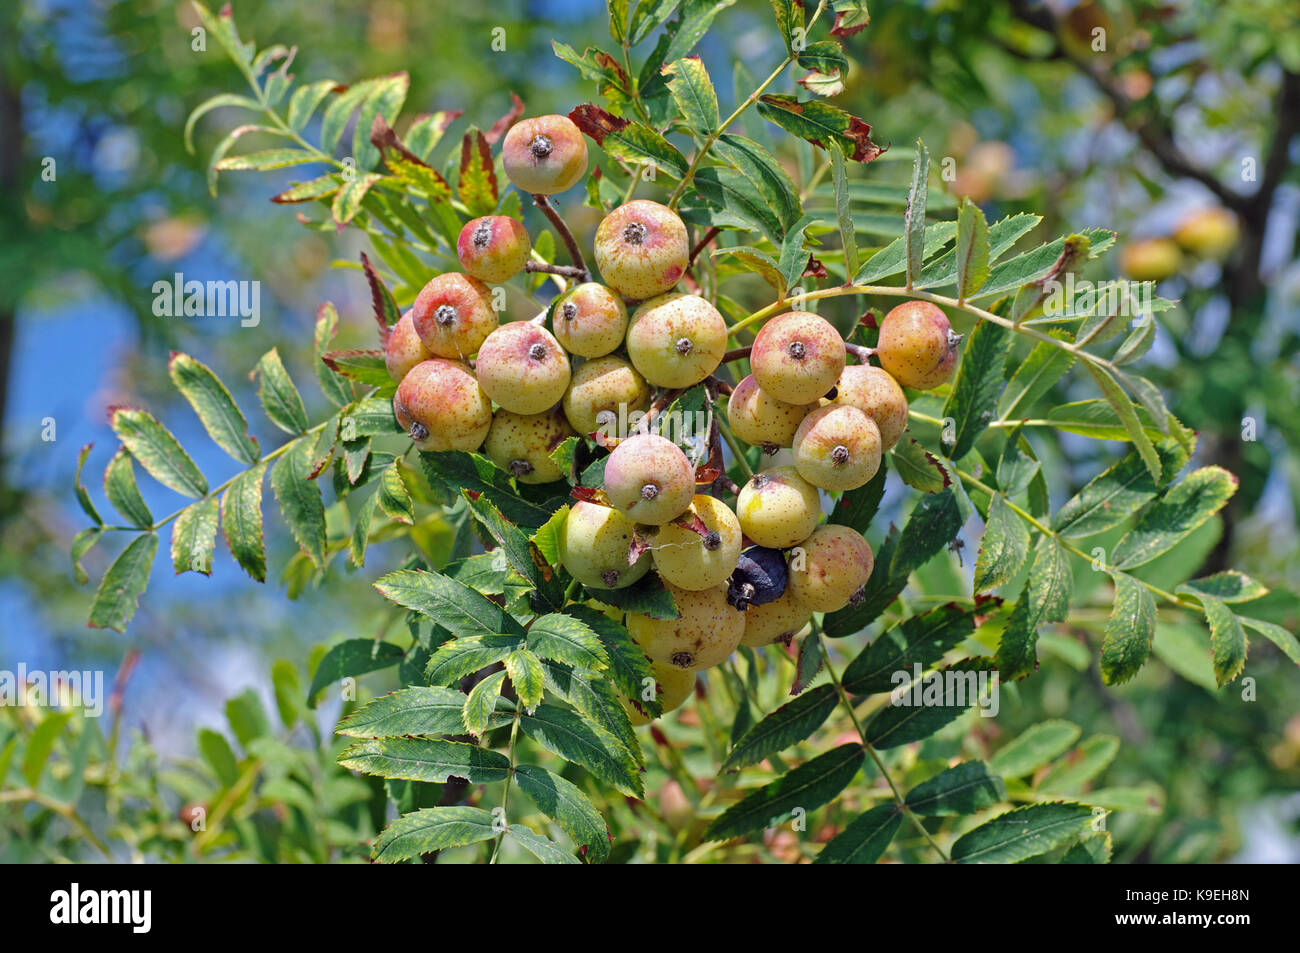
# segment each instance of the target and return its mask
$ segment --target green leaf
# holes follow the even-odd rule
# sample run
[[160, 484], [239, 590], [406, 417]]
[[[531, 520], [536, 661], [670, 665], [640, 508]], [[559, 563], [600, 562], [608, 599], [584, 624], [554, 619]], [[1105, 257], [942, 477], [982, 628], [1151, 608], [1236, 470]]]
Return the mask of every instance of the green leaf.
[[963, 300], [975, 293], [989, 277], [989, 238], [987, 222], [982, 209], [964, 196], [959, 207], [956, 253], [958, 299]]
[[1004, 683], [1031, 674], [1037, 669], [1037, 653], [1038, 627], [1047, 622], [1061, 622], [1066, 620], [1073, 587], [1073, 576], [1066, 553], [1054, 537], [1043, 537], [1036, 543], [1034, 559], [1024, 586], [1007, 622], [995, 658], [995, 665]]
[[186, 149], [190, 154], [194, 154], [193, 135], [193, 130], [199, 119], [207, 113], [217, 108], [230, 107], [242, 108], [257, 113], [262, 112], [262, 106], [256, 101], [249, 97], [227, 93], [222, 93], [209, 98], [198, 106], [189, 114], [183, 130], [183, 142]]
[[870, 140], [871, 127], [861, 119], [831, 104], [816, 100], [800, 102], [795, 96], [767, 94], [760, 97], [757, 108], [759, 115], [795, 136], [823, 148], [832, 142], [837, 143], [853, 161], [865, 163], [877, 158], [884, 151]]
[[1011, 810], [966, 833], [953, 844], [951, 855], [953, 861], [959, 863], [1014, 863], [1043, 854], [1088, 831], [1093, 823], [1093, 811], [1088, 805], [1062, 802], [1031, 805]]
[[878, 511], [883, 494], [887, 472], [887, 467], [882, 459], [882, 464], [873, 478], [861, 487], [842, 494], [836, 505], [828, 515], [828, 522], [851, 527], [864, 534]]
[[718, 13], [734, 4], [737, 0], [684, 0], [674, 29], [670, 29], [671, 38], [664, 56], [665, 62], [672, 62], [685, 56], [705, 34]]
[[440, 806], [416, 811], [398, 818], [379, 834], [371, 851], [371, 859], [378, 863], [397, 863], [448, 848], [467, 846], [494, 838], [498, 834], [492, 813], [480, 808], [461, 806]]
[[158, 536], [151, 531], [135, 537], [111, 565], [101, 581], [91, 605], [88, 623], [91, 627], [112, 629], [121, 633], [136, 611], [139, 598], [146, 588], [158, 544]]
[[[950, 670], [930, 673], [925, 681], [912, 690], [899, 689], [901, 701], [881, 709], [866, 726], [866, 741], [878, 749], [887, 749], [927, 738], [959, 717], [977, 701], [978, 693], [976, 686], [979, 672]], [[937, 684], [942, 680], [940, 696], [937, 700], [928, 698], [928, 684]], [[907, 703], [912, 691], [925, 694], [923, 703]], [[953, 674], [958, 681], [950, 687], [947, 683], [948, 673]]]
[[75, 494], [81, 507], [88, 517], [98, 525], [102, 525], [102, 521], [82, 481], [82, 471], [94, 444], [86, 444], [80, 448], [74, 478], [74, 488]]
[[388, 738], [363, 740], [350, 746], [338, 757], [338, 764], [345, 768], [385, 778], [431, 782], [444, 782], [453, 777], [462, 778], [473, 784], [489, 783], [506, 780], [510, 762], [500, 753], [471, 744], [426, 738]]
[[380, 436], [402, 434], [402, 430], [396, 421], [391, 398], [368, 397], [348, 405], [340, 414], [340, 436], [345, 440], [352, 440], [368, 436]]
[[770, 0], [779, 31], [784, 41], [788, 53], [794, 56], [795, 50], [796, 31], [802, 31], [804, 27], [804, 13], [802, 5], [798, 0]]
[[897, 626], [882, 633], [847, 666], [841, 676], [841, 684], [847, 692], [856, 695], [866, 695], [892, 691], [898, 685], [893, 676], [900, 671], [911, 674], [915, 665], [928, 668], [974, 633], [974, 614], [953, 602], [921, 614], [905, 619]]
[[689, 164], [681, 152], [658, 132], [642, 123], [615, 116], [592, 104], [583, 104], [574, 109], [569, 116], [579, 128], [596, 142], [610, 158], [635, 164], [650, 163], [669, 176], [679, 179], [685, 175]]
[[586, 669], [605, 669], [609, 664], [609, 657], [599, 637], [585, 623], [574, 617], [566, 614], [553, 613], [537, 618], [529, 628], [527, 639], [528, 648], [539, 658], [555, 660]]
[[705, 67], [699, 57], [687, 57], [671, 63], [661, 70], [668, 79], [667, 85], [684, 119], [698, 132], [709, 136], [718, 126], [720, 121], [717, 97]]
[[175, 571], [179, 574], [190, 570], [210, 576], [212, 569], [212, 558], [217, 531], [219, 504], [217, 497], [207, 497], [190, 505], [181, 512], [174, 521], [171, 542], [171, 557]]
[[[855, 284], [871, 284], [905, 271], [907, 250], [905, 236], [900, 236], [866, 260], [853, 279]], [[924, 233], [925, 253], [927, 258], [935, 255], [956, 237], [957, 223], [944, 221], [927, 226]]]
[[325, 352], [322, 359], [327, 366], [340, 375], [368, 386], [383, 389], [396, 386], [387, 371], [384, 352], [378, 349], [348, 349]]
[[1072, 722], [1056, 719], [1051, 719], [1031, 726], [997, 752], [989, 762], [990, 768], [997, 774], [1005, 778], [1020, 778], [1035, 771], [1069, 749], [1080, 736], [1082, 730]]
[[848, 62], [842, 49], [838, 43], [832, 40], [824, 40], [807, 44], [797, 55], [797, 62], [800, 67], [824, 74], [831, 75], [837, 72], [848, 72]]
[[130, 453], [157, 481], [181, 494], [197, 498], [206, 495], [208, 488], [206, 480], [174, 436], [147, 411], [116, 406], [110, 410], [110, 423], [115, 433]]
[[506, 673], [502, 670], [489, 675], [474, 686], [465, 699], [462, 711], [462, 718], [466, 731], [476, 737], [481, 736], [490, 724], [501, 694]]
[[782, 243], [779, 264], [786, 290], [793, 287], [805, 271], [811, 254], [805, 246], [805, 235], [807, 228], [819, 221], [812, 215], [805, 215], [787, 232]]
[[634, 46], [643, 41], [646, 37], [670, 18], [680, 4], [680, 0], [660, 0], [655, 3], [638, 3], [631, 19], [629, 37], [630, 45]]
[[72, 716], [72, 711], [56, 711], [45, 716], [36, 726], [27, 742], [22, 761], [22, 773], [29, 786], [35, 789], [40, 781], [45, 767], [49, 760], [55, 743]]
[[972, 761], [959, 764], [946, 770], [913, 788], [906, 797], [907, 808], [922, 816], [941, 816], [974, 814], [991, 807], [1006, 797], [1006, 791], [1002, 778], [990, 772], [988, 765], [981, 761]]
[[1106, 864], [1110, 862], [1113, 849], [1109, 832], [1103, 832], [1082, 839], [1070, 847], [1059, 862], [1065, 864]]
[[1179, 594], [1204, 595], [1212, 597], [1226, 603], [1236, 603], [1250, 601], [1261, 597], [1269, 592], [1268, 588], [1240, 571], [1227, 570], [1181, 584], [1175, 591]]
[[81, 561], [103, 536], [105, 531], [102, 527], [96, 526], [80, 531], [74, 538], [70, 548], [70, 554], [73, 564], [74, 577], [77, 585], [84, 585], [90, 578], [81, 564]]
[[1104, 228], [1083, 229], [1079, 234], [1062, 237], [998, 264], [992, 269], [989, 277], [974, 298], [982, 299], [1016, 290], [1047, 275], [1067, 252], [1067, 246], [1080, 247], [1086, 241], [1089, 257], [1098, 257], [1113, 241], [1116, 233]]
[[520, 648], [507, 655], [503, 661], [520, 703], [530, 711], [534, 710], [541, 702], [545, 685], [545, 671], [537, 656], [525, 648]]
[[[452, 688], [437, 686], [412, 686], [374, 699], [344, 718], [335, 729], [336, 734], [361, 738], [379, 738], [427, 735], [431, 736], [459, 734], [463, 731], [462, 712], [467, 696]], [[486, 727], [497, 728], [510, 723], [512, 715], [506, 712], [493, 712]]]
[[1105, 629], [1105, 636], [1101, 649], [1101, 673], [1106, 685], [1120, 684], [1132, 678], [1146, 661], [1154, 634], [1156, 618], [1156, 608], [1152, 594], [1140, 581], [1123, 572], [1112, 572], [1115, 585], [1115, 599], [1111, 615]]
[[783, 167], [767, 148], [750, 139], [733, 133], [723, 133], [715, 143], [711, 154], [731, 165], [737, 174], [775, 215], [779, 227], [775, 237], [779, 238], [800, 216], [799, 190]]
[[223, 734], [203, 727], [198, 733], [197, 746], [202, 757], [212, 769], [218, 781], [223, 787], [230, 788], [237, 782], [239, 775], [236, 757], [227, 739]]
[[[572, 706], [578, 713], [616, 737], [632, 756], [640, 767], [644, 761], [636, 734], [621, 700], [611, 682], [604, 673], [574, 668], [564, 663], [545, 659], [541, 663], [545, 679], [545, 686], [558, 698]], [[645, 702], [642, 707], [650, 707]]]
[[894, 803], [885, 803], [872, 808], [858, 816], [827, 844], [814, 860], [813, 864], [873, 864], [878, 860], [894, 837], [902, 821], [903, 816]]
[[624, 793], [636, 797], [643, 797], [644, 787], [635, 760], [617, 738], [604, 729], [584, 719], [575, 712], [548, 704], [537, 707], [535, 711], [520, 716], [520, 729], [540, 746], [566, 760], [583, 767], [595, 777]]
[[1160, 461], [1150, 437], [1146, 433], [1136, 409], [1109, 372], [1090, 361], [1085, 361], [1084, 365], [1092, 376], [1121, 423], [1127, 436], [1131, 440], [1154, 479], [1160, 480], [1162, 475]]
[[466, 499], [475, 519], [484, 527], [506, 557], [512, 567], [537, 593], [533, 604], [541, 608], [560, 608], [564, 601], [563, 584], [552, 568], [540, 558], [540, 554], [532, 547], [526, 534], [516, 526], [506, 521], [502, 514], [486, 497], [481, 495], [475, 498], [466, 492]]
[[1023, 436], [1021, 428], [1017, 428], [1008, 434], [996, 466], [996, 484], [1008, 498], [1028, 491], [1032, 482], [1041, 475], [1041, 464], [1032, 454], [1032, 450]]
[[516, 767], [515, 781], [526, 796], [546, 815], [554, 820], [576, 845], [585, 848], [590, 859], [597, 864], [604, 861], [609, 853], [611, 840], [605, 820], [579, 788], [567, 780], [537, 765], [521, 764]]
[[950, 459], [959, 460], [973, 448], [976, 440], [994, 418], [998, 399], [1005, 385], [1003, 371], [1011, 336], [1009, 332], [992, 322], [981, 321], [975, 327], [966, 345], [951, 392], [945, 404], [942, 416], [955, 420], [954, 443], [945, 449]]
[[544, 864], [581, 864], [577, 857], [546, 837], [539, 835], [521, 824], [513, 824], [506, 828], [505, 836], [523, 847]]
[[120, 448], [105, 469], [104, 480], [104, 490], [111, 504], [131, 525], [144, 530], [152, 529], [153, 517], [138, 488], [131, 461], [131, 456], [125, 448]]
[[1129, 569], [1145, 564], [1173, 547], [1221, 509], [1236, 490], [1238, 481], [1231, 473], [1217, 466], [1209, 466], [1193, 471], [1170, 489], [1149, 509], [1144, 512], [1132, 529], [1119, 540], [1111, 554], [1111, 563], [1121, 569]]
[[850, 278], [858, 271], [859, 260], [855, 228], [851, 211], [845, 159], [842, 149], [838, 146], [829, 150], [832, 163], [832, 174], [835, 193], [836, 214], [845, 260], [845, 275]]
[[936, 493], [948, 486], [951, 481], [947, 471], [935, 455], [912, 437], [904, 437], [888, 454], [888, 459], [892, 460], [900, 477], [907, 485], [924, 493]]
[[679, 612], [671, 594], [656, 575], [651, 573], [630, 586], [611, 590], [584, 590], [584, 600], [591, 599], [627, 612], [647, 615], [652, 618], [665, 620], [678, 618]]
[[324, 566], [326, 543], [326, 530], [325, 513], [320, 488], [310, 477], [313, 467], [313, 448], [308, 441], [299, 439], [271, 467], [271, 486], [281, 509], [282, 516], [299, 546], [317, 568]]
[[[917, 139], [914, 163], [905, 216], [905, 229], [904, 234], [906, 273], [906, 285], [910, 290], [920, 275], [925, 253], [925, 216], [928, 185], [929, 155], [923, 143]], [[959, 221], [958, 230], [959, 240], [961, 227]]]
[[315, 162], [323, 161], [313, 152], [295, 148], [273, 148], [235, 156], [226, 156], [218, 161], [213, 168], [217, 171], [266, 171]]
[[997, 405], [997, 415], [1003, 419], [1023, 419], [1038, 400], [1042, 398], [1073, 364], [1074, 358], [1070, 352], [1042, 341], [1035, 346], [1023, 363], [1018, 367], [999, 398]]
[[1300, 665], [1300, 644], [1295, 635], [1278, 625], [1265, 621], [1239, 615], [1239, 620], [1243, 625], [1260, 633], [1271, 641], [1293, 662]]
[[1095, 808], [1102, 808], [1113, 811], [1126, 811], [1151, 816], [1159, 816], [1164, 813], [1164, 793], [1157, 785], [1149, 783], [1133, 787], [1120, 787], [1096, 789], [1087, 794], [1087, 803]]
[[168, 366], [170, 378], [198, 415], [208, 433], [219, 446], [235, 459], [246, 465], [253, 465], [260, 456], [260, 448], [256, 440], [250, 436], [246, 420], [227, 388], [206, 365], [183, 353], [173, 351]]
[[1221, 687], [1233, 681], [1243, 670], [1247, 655], [1247, 640], [1239, 619], [1221, 600], [1201, 594], [1200, 598], [1211, 633], [1212, 660], [1217, 683]]
[[342, 186], [335, 195], [331, 207], [331, 217], [340, 226], [348, 224], [358, 213], [367, 194], [375, 184], [384, 178], [380, 173], [367, 172], [345, 180]]
[[987, 521], [976, 562], [973, 591], [978, 594], [989, 591], [1007, 583], [1020, 572], [1028, 554], [1030, 539], [1027, 525], [1013, 510], [1002, 494], [994, 494], [989, 505]]
[[436, 453], [420, 452], [420, 462], [431, 485], [454, 487], [486, 496], [507, 520], [526, 530], [535, 530], [547, 522], [552, 515], [552, 510], [520, 496], [511, 485], [508, 477], [489, 460], [479, 455], [453, 451]]
[[[988, 230], [989, 262], [995, 261], [1005, 253], [1025, 234], [1042, 221], [1041, 216], [1027, 213], [1018, 213], [995, 222]], [[955, 247], [932, 260], [925, 266], [915, 287], [923, 289], [957, 283], [958, 277], [958, 253]], [[941, 224], [954, 228], [948, 239], [956, 234], [957, 225], [947, 222]], [[927, 254], [930, 249], [930, 242], [927, 236]]]
[[784, 295], [786, 288], [785, 281], [778, 263], [768, 254], [756, 248], [745, 246], [733, 246], [715, 249], [711, 253], [711, 257], [728, 257], [733, 259], [746, 270], [757, 274], [765, 280], [779, 296]]
[[1119, 750], [1120, 744], [1118, 737], [1107, 735], [1097, 735], [1089, 738], [1052, 767], [1037, 785], [1037, 790], [1042, 794], [1075, 795], [1086, 784], [1108, 767]]
[[379, 159], [379, 150], [369, 139], [377, 117], [382, 116], [388, 125], [395, 122], [403, 107], [410, 86], [409, 75], [403, 71], [374, 81], [375, 86], [365, 97], [361, 104], [353, 131], [352, 153], [358, 169], [371, 169]]
[[308, 705], [313, 707], [317, 694], [325, 687], [343, 679], [394, 666], [401, 662], [405, 653], [400, 647], [392, 643], [363, 638], [345, 640], [331, 647], [321, 659], [316, 668], [306, 698]]
[[490, 147], [484, 135], [477, 127], [470, 126], [462, 140], [460, 171], [458, 182], [459, 197], [471, 215], [477, 216], [491, 213], [496, 209], [499, 193]]
[[810, 737], [827, 719], [838, 703], [838, 696], [833, 685], [826, 684], [803, 694], [772, 712], [747, 731], [734, 746], [722, 766], [722, 771], [732, 771], [760, 763], [766, 758]]
[[[1156, 497], [1158, 485], [1138, 453], [1134, 450], [1105, 471], [1094, 478], [1059, 509], [1054, 520], [1054, 529], [1062, 536], [1073, 537], [1094, 535], [1123, 522]], [[1185, 461], [1185, 453], [1179, 458], [1174, 455], [1177, 445], [1170, 441], [1156, 446], [1162, 458], [1162, 467], [1166, 473], [1181, 467], [1180, 459]]]
[[776, 780], [750, 793], [715, 819], [703, 835], [704, 840], [719, 841], [741, 836], [756, 830], [777, 825], [794, 810], [812, 811], [834, 799], [856, 776], [866, 755], [861, 744], [852, 743], [839, 746], [795, 768]]
[[555, 512], [555, 514], [532, 535], [531, 540], [546, 561], [553, 566], [558, 566], [560, 562], [559, 553], [559, 538], [571, 507], [565, 505]]
[[309, 423], [301, 397], [283, 365], [275, 347], [260, 358], [254, 373], [258, 380], [258, 396], [267, 415], [276, 426], [290, 434], [300, 434], [308, 428]]
[[324, 79], [298, 88], [290, 98], [287, 116], [287, 124], [292, 131], [299, 132], [303, 129], [322, 101], [337, 85], [334, 80]]
[[437, 572], [417, 570], [399, 570], [383, 577], [374, 585], [384, 596], [397, 604], [425, 615], [455, 635], [496, 635], [500, 633], [522, 636], [524, 630], [503, 608], [468, 586]]
[[434, 652], [426, 667], [426, 678], [432, 685], [445, 685], [455, 682], [487, 666], [503, 662], [524, 644], [520, 635], [495, 635], [465, 636], [445, 642]]
[[234, 479], [221, 498], [221, 522], [227, 544], [237, 563], [255, 580], [261, 582], [265, 580], [266, 566], [261, 505], [263, 480], [267, 466], [265, 462], [246, 471]]
[[[586, 625], [600, 640], [605, 650], [608, 661], [608, 673], [614, 684], [623, 695], [630, 698], [638, 697], [645, 678], [654, 678], [652, 669], [642, 650], [632, 639], [624, 626], [600, 612], [585, 606], [568, 606], [565, 613]], [[658, 701], [640, 703], [650, 717], [658, 717], [661, 712]]]

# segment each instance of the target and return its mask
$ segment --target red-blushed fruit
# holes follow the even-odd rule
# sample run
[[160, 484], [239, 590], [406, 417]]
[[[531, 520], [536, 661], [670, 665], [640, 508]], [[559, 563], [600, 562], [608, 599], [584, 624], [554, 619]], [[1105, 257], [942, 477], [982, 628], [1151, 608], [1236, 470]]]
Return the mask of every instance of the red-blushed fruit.
[[[695, 590], [711, 588], [727, 580], [735, 568], [741, 550], [742, 532], [736, 516], [724, 502], [708, 495], [696, 494], [686, 512], [679, 518], [650, 531], [651, 550], [656, 570], [664, 581], [684, 589]], [[703, 535], [692, 525], [698, 517]]]
[[487, 216], [470, 220], [460, 232], [457, 244], [458, 259], [467, 273], [483, 282], [498, 283], [506, 281], [523, 270], [531, 251], [531, 240], [522, 222], [508, 216]]
[[619, 443], [607, 459], [604, 476], [606, 494], [615, 507], [634, 522], [652, 525], [662, 525], [682, 515], [690, 506], [695, 493], [695, 470], [683, 451], [669, 440], [656, 434], [640, 433], [631, 436]]
[[887, 313], [880, 326], [877, 354], [882, 366], [903, 386], [923, 390], [935, 388], [950, 378], [956, 365], [961, 336], [954, 332], [946, 315], [934, 304], [923, 301], [908, 301], [897, 306]]
[[791, 311], [770, 319], [758, 333], [753, 344], [750, 359], [752, 374], [759, 387], [778, 400], [793, 404], [805, 404], [816, 401], [830, 391], [845, 366], [846, 351], [843, 339], [833, 325], [813, 312]]
[[615, 351], [623, 342], [628, 324], [627, 309], [620, 297], [604, 285], [587, 281], [567, 291], [557, 298], [552, 313], [552, 326], [555, 336], [569, 353], [588, 358], [600, 357]]
[[1178, 273], [1183, 265], [1183, 256], [1178, 244], [1169, 238], [1153, 238], [1130, 242], [1121, 249], [1119, 263], [1121, 272], [1134, 281], [1162, 281]]
[[773, 397], [760, 387], [752, 375], [747, 375], [733, 390], [728, 403], [728, 422], [735, 436], [746, 443], [759, 446], [770, 452], [775, 448], [789, 447], [800, 423], [806, 415], [817, 408], [817, 403], [790, 404]]
[[571, 575], [589, 589], [606, 590], [626, 587], [643, 577], [651, 569], [652, 559], [645, 551], [631, 565], [628, 558], [633, 540], [634, 524], [614, 508], [580, 500], [573, 505], [566, 517], [557, 538], [560, 563]]
[[647, 200], [634, 200], [614, 209], [598, 226], [594, 242], [594, 255], [603, 281], [628, 299], [637, 300], [648, 298], [671, 290], [685, 273], [689, 260], [689, 243], [686, 227], [678, 215], [666, 206]]
[[646, 382], [625, 359], [614, 354], [584, 362], [573, 374], [570, 385], [563, 398], [563, 409], [570, 423], [579, 434], [586, 436], [601, 430], [610, 437], [619, 438], [629, 433], [636, 423], [630, 418], [642, 416], [651, 405], [651, 391]]
[[489, 335], [480, 347], [475, 367], [481, 386], [490, 398], [505, 409], [518, 414], [538, 414], [550, 409], [562, 399], [570, 383], [571, 375], [568, 357], [553, 336], [543, 328], [529, 321], [519, 321], [503, 325]]
[[740, 643], [744, 628], [744, 615], [726, 602], [726, 584], [703, 590], [688, 590], [666, 583], [679, 611], [678, 618], [665, 620], [655, 619], [639, 613], [629, 613], [626, 620], [628, 632], [651, 661], [697, 671], [715, 666], [724, 661]]
[[678, 293], [669, 293], [646, 300], [632, 315], [627, 332], [626, 345], [631, 362], [648, 382], [663, 388], [683, 388], [701, 382], [716, 370], [725, 354], [728, 332], [725, 320], [713, 305], [700, 296]]
[[861, 592], [871, 575], [874, 565], [874, 554], [864, 537], [850, 527], [830, 524], [819, 527], [792, 555], [787, 593], [811, 611], [834, 612], [861, 599]]
[[1174, 239], [1184, 250], [1198, 257], [1219, 261], [1224, 260], [1239, 241], [1239, 226], [1233, 213], [1222, 207], [1212, 207], [1191, 212], [1180, 221], [1174, 233]]
[[549, 455], [574, 432], [558, 407], [547, 412], [534, 415], [521, 415], [499, 408], [494, 415], [492, 424], [483, 446], [485, 454], [501, 468], [511, 473], [520, 483], [535, 484], [552, 482], [564, 478], [565, 474]]
[[759, 546], [785, 550], [807, 538], [814, 530], [822, 515], [817, 489], [800, 476], [794, 466], [780, 466], [759, 472], [742, 487], [737, 499], [736, 513], [745, 535]]
[[492, 423], [491, 403], [468, 367], [462, 363], [433, 357], [417, 365], [404, 376], [394, 397], [394, 412], [398, 422], [409, 435], [418, 449], [424, 451], [477, 450], [486, 438]]
[[893, 449], [908, 425], [908, 405], [904, 392], [896, 380], [885, 369], [866, 364], [846, 366], [835, 386], [837, 395], [833, 403], [857, 407], [875, 422], [880, 434], [882, 450]]
[[800, 633], [811, 620], [811, 611], [800, 603], [787, 586], [787, 591], [775, 601], [759, 605], [751, 605], [744, 611], [745, 627], [741, 644], [753, 648], [768, 645], [778, 641], [787, 641]]
[[850, 405], [830, 404], [812, 412], [801, 423], [795, 435], [792, 447], [796, 468], [801, 476], [814, 486], [831, 491], [842, 491], [855, 489], [866, 484], [879, 470], [881, 459], [881, 438], [876, 423], [858, 408]]
[[426, 349], [415, 330], [409, 309], [390, 330], [389, 338], [385, 350], [385, 361], [388, 372], [394, 381], [400, 382], [411, 369], [422, 361], [430, 359], [433, 355]]
[[580, 130], [568, 117], [559, 114], [520, 119], [506, 134], [502, 149], [502, 159], [505, 172], [510, 181], [525, 193], [548, 195], [565, 191], [582, 179], [588, 169], [588, 155], [586, 142]]
[[449, 272], [438, 276], [429, 281], [417, 296], [411, 311], [413, 326], [424, 345], [433, 356], [454, 359], [467, 359], [476, 353], [483, 342], [498, 325], [498, 315], [492, 305], [490, 289], [475, 277], [456, 272]]
[[[636, 701], [644, 703], [657, 699], [664, 714], [676, 709], [686, 702], [694, 690], [696, 675], [694, 670], [678, 668], [660, 663], [650, 663], [654, 678], [643, 680], [642, 692]], [[633, 726], [639, 727], [650, 723], [653, 719], [626, 698], [620, 695], [620, 701], [625, 709]]]

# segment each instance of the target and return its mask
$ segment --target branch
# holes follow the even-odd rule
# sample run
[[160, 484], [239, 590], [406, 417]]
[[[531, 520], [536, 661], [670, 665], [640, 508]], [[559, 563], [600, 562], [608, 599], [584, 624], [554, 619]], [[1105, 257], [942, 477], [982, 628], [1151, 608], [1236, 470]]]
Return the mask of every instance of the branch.
[[580, 270], [583, 281], [590, 281], [590, 274], [579, 245], [565, 222], [546, 195], [534, 194], [532, 197], [535, 205], [544, 213], [565, 244], [574, 266]]

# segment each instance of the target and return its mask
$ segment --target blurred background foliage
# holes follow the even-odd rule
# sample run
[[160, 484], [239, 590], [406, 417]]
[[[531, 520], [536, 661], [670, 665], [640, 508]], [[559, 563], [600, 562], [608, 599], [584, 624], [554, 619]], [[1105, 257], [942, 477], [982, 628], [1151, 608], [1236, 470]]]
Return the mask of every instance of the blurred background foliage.
[[[80, 521], [69, 488], [80, 444], [112, 445], [102, 407], [119, 402], [146, 405], [197, 450], [205, 442], [165, 377], [167, 350], [185, 349], [239, 384], [234, 397], [249, 407], [252, 389], [240, 372], [277, 345], [295, 377], [310, 379], [311, 319], [320, 300], [335, 300], [344, 319], [338, 346], [369, 346], [368, 292], [353, 264], [365, 246], [355, 233], [311, 232], [266, 200], [293, 178], [223, 176], [219, 203], [206, 190], [206, 156], [234, 122], [222, 109], [199, 122], [194, 155], [181, 141], [186, 113], [214, 92], [239, 91], [239, 77], [213, 40], [195, 50], [190, 6], [169, 0], [14, 0], [0, 9], [0, 584], [0, 669], [98, 668], [121, 675], [110, 727], [68, 712], [2, 713], [0, 756], [0, 859], [27, 860], [112, 857], [337, 860], [365, 856], [356, 844], [379, 828], [385, 792], [334, 767], [336, 706], [302, 709], [299, 667], [286, 662], [343, 637], [381, 632], [390, 621], [368, 583], [402, 554], [377, 552], [363, 574], [331, 569], [327, 585], [288, 601], [274, 576], [294, 550], [292, 540], [270, 533], [272, 583], [258, 588], [224, 560], [212, 579], [159, 573], [127, 637], [83, 627], [90, 592], [75, 586], [66, 552]], [[1222, 514], [1167, 557], [1172, 578], [1235, 566], [1274, 588], [1251, 612], [1296, 630], [1300, 507], [1300, 259], [1300, 26], [1289, 0], [1077, 2], [898, 0], [873, 4], [871, 27], [844, 42], [853, 64], [837, 103], [869, 121], [878, 144], [927, 141], [946, 189], [980, 202], [991, 219], [1026, 210], [1046, 216], [1031, 238], [1097, 225], [1119, 230], [1122, 253], [1099, 260], [1084, 278], [1155, 277], [1180, 307], [1158, 316], [1163, 329], [1142, 370], [1162, 387], [1174, 413], [1200, 433], [1198, 464], [1219, 463], [1239, 475], [1242, 487]], [[1238, 683], [1216, 691], [1203, 649], [1207, 636], [1185, 621], [1158, 629], [1155, 664], [1123, 688], [1103, 688], [1085, 638], [1104, 622], [1081, 613], [1046, 639], [1039, 674], [1006, 689], [999, 718], [974, 721], [907, 754], [905, 768], [967, 748], [983, 754], [1049, 717], [1123, 740], [1106, 785], [1158, 786], [1164, 808], [1115, 816], [1117, 861], [1299, 860], [1300, 728], [1293, 667], [1259, 639], [1247, 667], [1255, 696]], [[296, 45], [299, 82], [410, 72], [407, 114], [464, 108], [449, 140], [470, 123], [486, 128], [520, 95], [532, 113], [565, 112], [594, 92], [549, 46], [610, 45], [601, 0], [500, 0], [491, 4], [386, 0], [237, 4], [240, 33], [260, 44]], [[611, 804], [619, 859], [666, 860], [692, 856], [690, 808], [699, 796], [676, 750], [657, 743], [645, 805]], [[725, 9], [700, 48], [724, 102], [780, 56], [767, 4], [747, 0]], [[262, 322], [246, 329], [234, 318], [155, 318], [152, 283], [178, 271], [188, 278], [261, 281]], [[1057, 504], [1119, 453], [1119, 446], [1054, 434], [1044, 450]], [[726, 736], [703, 700], [663, 729], [709, 778], [710, 736]], [[799, 839], [778, 834], [730, 859], [791, 862], [807, 855]], [[919, 581], [922, 592], [952, 592], [957, 561], [938, 560]], [[214, 450], [195, 461], [219, 480], [232, 465]], [[802, 146], [786, 158], [810, 170], [825, 161]], [[194, 830], [192, 805], [202, 805], [210, 834]], [[49, 768], [27, 770], [48, 739]], [[773, 92], [800, 92], [793, 69]], [[742, 124], [748, 135], [766, 136], [752, 113]], [[89, 557], [92, 577], [102, 573], [108, 553]], [[494, 29], [504, 28], [505, 50], [493, 49]], [[367, 694], [393, 687], [377, 677]]]

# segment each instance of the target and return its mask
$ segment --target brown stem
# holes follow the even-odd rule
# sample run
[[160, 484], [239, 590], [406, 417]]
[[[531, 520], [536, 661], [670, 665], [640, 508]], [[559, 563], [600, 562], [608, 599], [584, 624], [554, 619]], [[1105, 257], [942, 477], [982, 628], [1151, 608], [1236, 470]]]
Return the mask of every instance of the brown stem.
[[720, 233], [720, 227], [711, 227], [703, 236], [690, 253], [688, 264], [688, 269], [693, 266], [697, 258], [703, 249], [717, 237]]
[[752, 350], [752, 345], [748, 345], [730, 350], [723, 355], [721, 363], [726, 363], [749, 358]]
[[557, 265], [529, 260], [525, 263], [524, 270], [530, 273], [544, 273], [579, 279], [583, 281], [589, 280], [589, 273], [583, 268], [572, 266]]
[[547, 196], [542, 194], [534, 194], [532, 197], [535, 205], [544, 213], [564, 242], [574, 266], [580, 270], [582, 281], [590, 280], [590, 274], [583, 255], [576, 239], [556, 208], [552, 205]]
[[711, 375], [706, 381], [712, 388], [715, 393], [724, 396], [730, 396], [734, 389], [731, 383], [720, 378], [715, 375]]
[[845, 346], [846, 352], [852, 355], [862, 364], [867, 364], [870, 357], [876, 353], [876, 349], [860, 345], [845, 342]]

